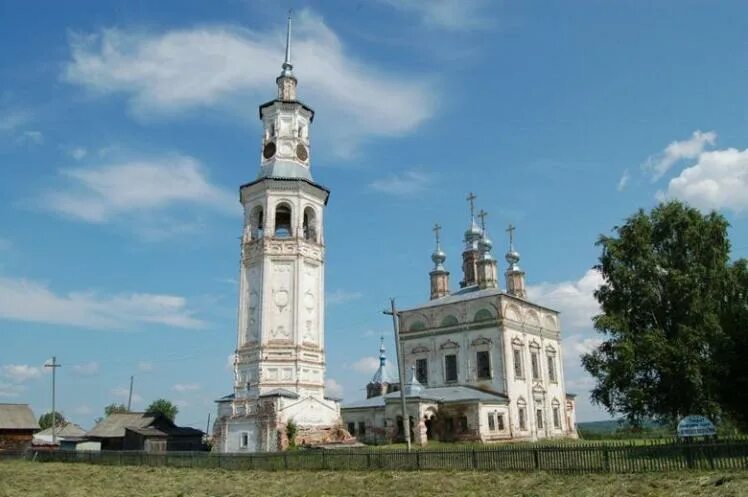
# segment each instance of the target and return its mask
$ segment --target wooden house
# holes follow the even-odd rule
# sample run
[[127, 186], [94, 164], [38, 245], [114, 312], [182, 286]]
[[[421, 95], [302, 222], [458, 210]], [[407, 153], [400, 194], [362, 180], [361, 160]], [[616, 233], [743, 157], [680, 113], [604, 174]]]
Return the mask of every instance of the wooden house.
[[41, 429], [32, 410], [27, 404], [10, 404], [0, 403], [0, 451], [10, 451], [23, 450], [31, 446], [33, 435]]

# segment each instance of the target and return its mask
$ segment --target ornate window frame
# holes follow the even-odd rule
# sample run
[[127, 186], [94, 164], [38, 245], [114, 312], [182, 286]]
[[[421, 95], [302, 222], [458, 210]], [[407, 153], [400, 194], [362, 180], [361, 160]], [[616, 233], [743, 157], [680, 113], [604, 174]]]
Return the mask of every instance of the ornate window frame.
[[515, 379], [525, 380], [526, 379], [523, 354], [524, 348], [524, 343], [519, 338], [515, 337], [511, 340], [513, 372]]

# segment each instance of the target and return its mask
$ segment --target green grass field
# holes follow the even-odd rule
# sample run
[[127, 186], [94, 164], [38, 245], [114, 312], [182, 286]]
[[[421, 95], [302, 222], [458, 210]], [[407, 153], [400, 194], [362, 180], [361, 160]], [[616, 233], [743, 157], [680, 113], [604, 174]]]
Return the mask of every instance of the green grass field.
[[210, 497], [343, 496], [463, 496], [522, 497], [541, 496], [606, 497], [610, 496], [687, 497], [710, 496], [735, 497], [748, 495], [748, 472], [681, 472], [626, 475], [555, 475], [544, 473], [430, 472], [303, 472], [299, 471], [275, 472], [112, 466], [98, 466], [85, 464], [41, 463], [18, 461], [0, 462], [0, 497]]

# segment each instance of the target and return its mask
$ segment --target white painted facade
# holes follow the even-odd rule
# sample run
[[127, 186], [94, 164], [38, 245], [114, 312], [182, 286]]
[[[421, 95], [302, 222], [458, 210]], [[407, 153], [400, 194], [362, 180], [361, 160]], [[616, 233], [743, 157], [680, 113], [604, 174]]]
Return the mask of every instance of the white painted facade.
[[339, 402], [325, 397], [324, 386], [325, 364], [324, 339], [324, 210], [330, 192], [311, 180], [309, 153], [309, 128], [314, 116], [313, 111], [296, 99], [296, 80], [291, 71], [290, 49], [278, 80], [278, 98], [259, 107], [263, 128], [259, 178], [241, 187], [240, 198], [244, 211], [244, 225], [241, 248], [237, 342], [234, 366], [233, 394], [218, 401], [218, 420], [213, 432], [220, 452], [245, 452], [278, 450], [286, 445], [285, 428], [291, 419], [305, 435], [332, 429], [340, 424]]
[[[422, 445], [431, 440], [478, 440], [486, 442], [510, 439], [576, 438], [575, 401], [565, 390], [560, 325], [558, 312], [533, 303], [526, 298], [524, 272], [519, 266], [519, 254], [514, 250], [511, 235], [514, 229], [510, 226], [510, 247], [507, 254], [506, 291], [502, 291], [498, 284], [496, 262], [491, 254], [492, 244], [484, 227], [478, 227], [473, 216], [473, 201], [476, 197], [471, 194], [471, 222], [465, 234], [465, 249], [462, 255], [463, 277], [458, 291], [450, 294], [446, 257], [440, 246], [439, 225], [435, 227], [437, 245], [432, 257], [435, 266], [429, 274], [431, 300], [425, 304], [398, 312], [401, 351], [405, 370], [411, 372], [404, 389], [414, 442]], [[390, 392], [382, 396], [345, 404], [342, 416], [350, 431], [365, 440], [380, 442], [403, 437], [399, 394]], [[486, 215], [482, 210], [479, 216], [483, 221]]]
[[[418, 359], [425, 360], [427, 365], [427, 378], [417, 378], [426, 387], [441, 387], [451, 385], [463, 385], [506, 395], [509, 400], [507, 406], [482, 408], [477, 427], [483, 439], [504, 438], [522, 438], [537, 439], [555, 437], [576, 436], [573, 401], [567, 402], [565, 387], [558, 313], [494, 289], [486, 289], [434, 300], [425, 306], [401, 312], [401, 338], [406, 368], [416, 367]], [[447, 378], [447, 356], [456, 356], [456, 378]], [[494, 413], [494, 426], [498, 427], [498, 416], [503, 415], [505, 430], [489, 429], [488, 413]], [[479, 371], [479, 352], [488, 353], [488, 371]], [[515, 370], [515, 357], [520, 363]]]

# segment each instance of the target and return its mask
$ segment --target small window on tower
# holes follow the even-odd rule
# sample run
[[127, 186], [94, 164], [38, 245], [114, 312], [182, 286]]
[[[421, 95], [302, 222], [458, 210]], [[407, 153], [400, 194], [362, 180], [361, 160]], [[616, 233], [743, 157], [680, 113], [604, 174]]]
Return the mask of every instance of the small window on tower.
[[317, 232], [317, 226], [316, 215], [314, 209], [310, 207], [306, 207], [304, 211], [303, 227], [304, 237], [306, 240], [313, 241], [318, 241]]
[[292, 237], [291, 222], [291, 208], [286, 204], [281, 204], [276, 207], [275, 218], [275, 237]]
[[252, 209], [250, 216], [250, 228], [251, 237], [254, 241], [263, 237], [264, 227], [264, 221], [263, 210], [262, 206], [258, 205]]
[[247, 432], [242, 432], [240, 438], [240, 448], [244, 448], [248, 447], [248, 441], [249, 437]]

